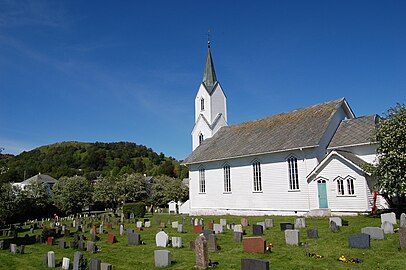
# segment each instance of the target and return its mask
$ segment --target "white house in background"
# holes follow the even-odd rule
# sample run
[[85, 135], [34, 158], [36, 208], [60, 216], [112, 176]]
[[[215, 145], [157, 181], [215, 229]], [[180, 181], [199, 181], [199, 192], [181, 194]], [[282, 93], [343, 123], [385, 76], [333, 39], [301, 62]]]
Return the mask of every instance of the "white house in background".
[[26, 186], [36, 181], [42, 182], [47, 188], [48, 192], [50, 193], [52, 189], [52, 188], [58, 181], [54, 178], [48, 175], [39, 173], [38, 174], [27, 179], [22, 182], [16, 183], [15, 183], [12, 185], [18, 186], [22, 189], [25, 189], [25, 185]]
[[226, 98], [217, 80], [209, 46], [204, 76], [195, 100], [195, 126], [192, 132], [193, 151], [183, 162], [189, 167], [189, 214], [194, 215], [222, 215], [226, 214], [245, 215], [274, 215], [347, 213], [366, 212], [371, 210], [373, 203], [373, 179], [362, 170], [362, 163], [375, 161], [376, 145], [371, 140], [376, 124], [377, 116], [371, 116], [356, 118], [347, 101], [343, 98], [232, 126], [227, 126]]

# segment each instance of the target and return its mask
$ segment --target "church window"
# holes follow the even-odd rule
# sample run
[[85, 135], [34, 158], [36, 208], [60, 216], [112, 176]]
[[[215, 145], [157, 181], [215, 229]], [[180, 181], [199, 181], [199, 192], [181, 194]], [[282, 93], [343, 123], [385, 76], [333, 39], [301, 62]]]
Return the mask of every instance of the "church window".
[[338, 195], [344, 195], [344, 181], [340, 176], [337, 180], [337, 189]]
[[231, 183], [230, 170], [230, 166], [227, 164], [223, 166], [224, 178], [224, 192], [231, 192]]
[[260, 162], [256, 160], [252, 163], [253, 169], [253, 176], [254, 192], [258, 192], [262, 191], [261, 173], [261, 166]]
[[203, 143], [204, 139], [204, 137], [202, 133], [200, 133], [199, 136], [199, 145]]
[[293, 157], [288, 158], [287, 163], [288, 161], [289, 180], [289, 189], [292, 190], [298, 190], [299, 188], [298, 168], [297, 165], [297, 158], [292, 156]]
[[350, 177], [347, 177], [347, 187], [348, 195], [354, 195], [354, 179]]
[[204, 104], [205, 106], [204, 101], [204, 100], [205, 99], [201, 98], [200, 103], [201, 111], [205, 110], [204, 109]]
[[199, 191], [200, 193], [204, 193], [206, 192], [205, 185], [205, 170], [204, 168], [200, 168], [199, 171]]

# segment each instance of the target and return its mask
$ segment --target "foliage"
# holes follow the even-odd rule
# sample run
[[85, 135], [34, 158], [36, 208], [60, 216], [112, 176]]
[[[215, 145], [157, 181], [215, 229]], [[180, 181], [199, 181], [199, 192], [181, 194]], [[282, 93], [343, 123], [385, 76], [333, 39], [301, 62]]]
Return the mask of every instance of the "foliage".
[[143, 202], [137, 202], [133, 203], [126, 203], [123, 207], [123, 212], [127, 217], [130, 213], [134, 213], [134, 216], [138, 218], [142, 218], [145, 216], [146, 212], [146, 204]]
[[90, 181], [84, 177], [80, 176], [76, 176], [72, 177], [63, 177], [54, 185], [53, 190], [53, 199], [56, 206], [64, 212], [68, 214], [76, 213], [82, 211], [82, 208], [89, 205], [91, 201], [92, 195], [92, 187]]
[[99, 176], [96, 180], [93, 186], [94, 190], [93, 191], [93, 201], [104, 204], [107, 207], [115, 209], [117, 208], [120, 200], [120, 195], [118, 191], [118, 187], [119, 177], [117, 176], [107, 176], [103, 177]]
[[118, 177], [117, 186], [117, 193], [120, 201], [124, 204], [128, 202], [135, 202], [144, 200], [147, 198], [146, 185], [146, 181], [144, 176], [140, 174], [126, 174]]
[[188, 188], [184, 185], [180, 179], [178, 179], [166, 176], [159, 176], [156, 180], [152, 187], [152, 201], [155, 206], [159, 206], [164, 207], [172, 200], [176, 201], [186, 201], [188, 198]]
[[11, 221], [14, 213], [17, 208], [17, 198], [16, 194], [18, 193], [18, 189], [14, 188], [10, 183], [3, 183], [1, 184], [0, 185], [0, 222], [4, 224], [5, 223], [7, 223]]
[[158, 154], [151, 149], [145, 146], [127, 142], [105, 143], [98, 142], [94, 143], [66, 142], [43, 146], [16, 156], [6, 155], [0, 154], [0, 167], [9, 168], [0, 175], [0, 182], [20, 182], [24, 177], [24, 173], [28, 176], [37, 174], [38, 172], [45, 173], [57, 179], [64, 176], [68, 177], [79, 175], [86, 177], [89, 180], [93, 180], [100, 176], [106, 176], [111, 175], [115, 176], [134, 173], [138, 173], [156, 176], [163, 174], [173, 177], [183, 178], [187, 177], [188, 171], [186, 167], [180, 165], [180, 162], [171, 157], [167, 157], [162, 153]]
[[393, 207], [396, 199], [398, 203], [404, 203], [406, 194], [406, 110], [405, 105], [397, 104], [396, 106], [389, 109], [384, 119], [380, 121], [375, 135], [375, 139], [378, 144], [378, 161], [376, 165], [369, 166], [366, 170], [372, 173], [377, 180], [377, 188], [384, 196], [390, 200]]

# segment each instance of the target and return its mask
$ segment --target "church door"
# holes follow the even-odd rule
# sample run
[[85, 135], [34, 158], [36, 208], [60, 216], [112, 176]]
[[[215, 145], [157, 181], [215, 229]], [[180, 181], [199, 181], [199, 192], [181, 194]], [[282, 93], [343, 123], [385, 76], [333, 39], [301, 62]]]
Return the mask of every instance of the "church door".
[[326, 187], [326, 180], [319, 180], [317, 181], [318, 185], [318, 190], [319, 204], [319, 208], [328, 208], [327, 194]]

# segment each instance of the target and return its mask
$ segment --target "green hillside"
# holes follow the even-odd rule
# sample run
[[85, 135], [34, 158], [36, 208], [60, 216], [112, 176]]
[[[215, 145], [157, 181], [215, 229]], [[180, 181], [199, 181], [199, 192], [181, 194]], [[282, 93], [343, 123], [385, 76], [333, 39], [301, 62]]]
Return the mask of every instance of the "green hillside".
[[133, 172], [156, 176], [159, 175], [167, 175], [172, 177], [183, 178], [187, 177], [187, 168], [180, 165], [180, 162], [171, 157], [167, 157], [162, 153], [158, 154], [151, 149], [145, 146], [127, 142], [105, 143], [99, 142], [93, 143], [71, 142], [64, 142], [43, 146], [27, 152], [24, 152], [16, 156], [4, 155], [0, 155], [0, 168], [2, 168], [2, 172], [0, 176], [0, 182], [20, 182], [24, 180], [24, 176], [27, 178], [39, 173], [48, 174], [57, 179], [63, 176], [67, 176], [82, 175], [91, 180], [101, 175], [104, 176], [109, 174], [116, 175]]

